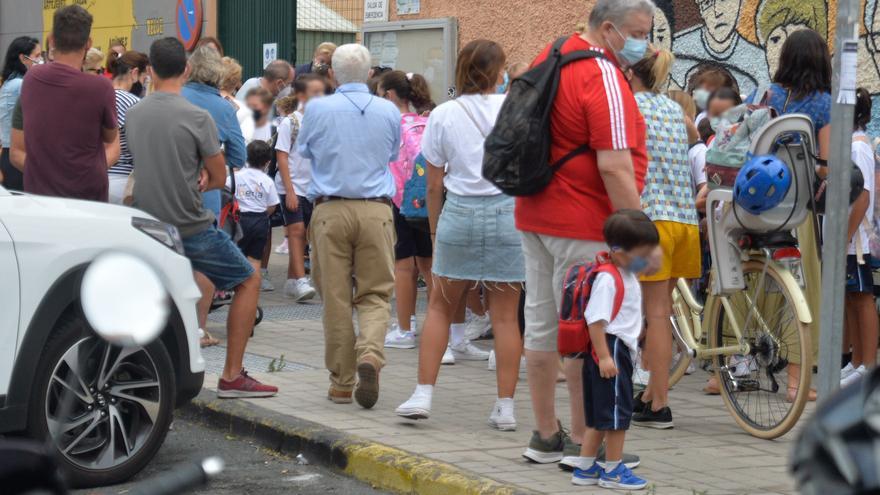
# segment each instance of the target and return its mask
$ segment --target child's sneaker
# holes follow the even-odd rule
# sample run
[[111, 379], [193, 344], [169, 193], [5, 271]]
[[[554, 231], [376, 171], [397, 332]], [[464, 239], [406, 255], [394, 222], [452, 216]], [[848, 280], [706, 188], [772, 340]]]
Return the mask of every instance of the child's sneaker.
[[622, 463], [619, 463], [615, 469], [610, 472], [603, 470], [599, 478], [598, 483], [599, 487], [625, 490], [639, 490], [643, 489], [648, 485], [646, 481], [634, 475], [631, 470]]
[[571, 481], [573, 485], [582, 486], [593, 486], [598, 485], [603, 470], [595, 461], [588, 469], [584, 470], [577, 468], [574, 470]]

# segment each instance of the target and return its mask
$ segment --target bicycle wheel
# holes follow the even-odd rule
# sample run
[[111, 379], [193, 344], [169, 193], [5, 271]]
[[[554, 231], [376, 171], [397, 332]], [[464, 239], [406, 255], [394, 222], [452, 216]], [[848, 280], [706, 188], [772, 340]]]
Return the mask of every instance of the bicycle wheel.
[[[751, 435], [766, 439], [776, 438], [788, 432], [797, 422], [807, 401], [812, 367], [810, 334], [806, 326], [800, 322], [794, 309], [795, 298], [803, 298], [800, 288], [787, 272], [781, 273], [775, 264], [768, 265], [762, 285], [761, 280], [765, 262], [752, 259], [743, 265], [745, 289], [728, 298], [730, 309], [744, 339], [751, 348], [748, 355], [717, 356], [712, 359], [725, 404], [738, 424]], [[731, 319], [718, 296], [712, 300], [713, 309], [709, 328], [711, 348], [735, 344], [736, 339], [731, 326]], [[793, 401], [787, 401], [789, 381], [787, 367], [798, 360], [801, 364], [798, 391]]]

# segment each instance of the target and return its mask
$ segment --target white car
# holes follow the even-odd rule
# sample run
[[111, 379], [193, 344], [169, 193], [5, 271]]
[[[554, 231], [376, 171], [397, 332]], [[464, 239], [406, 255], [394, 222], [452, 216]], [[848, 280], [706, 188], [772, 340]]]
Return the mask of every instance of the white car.
[[[158, 451], [168, 430], [174, 408], [186, 403], [201, 390], [205, 366], [200, 352], [196, 303], [200, 295], [176, 229], [138, 210], [106, 204], [14, 193], [0, 187], [0, 384], [0, 433], [24, 432], [32, 438], [45, 439], [52, 434], [59, 452], [58, 458], [72, 485], [95, 486], [120, 482], [139, 472]], [[155, 342], [144, 347], [113, 347], [97, 337], [84, 318], [79, 299], [82, 274], [92, 260], [109, 250], [131, 253], [155, 267], [171, 299], [171, 314], [165, 330]]]

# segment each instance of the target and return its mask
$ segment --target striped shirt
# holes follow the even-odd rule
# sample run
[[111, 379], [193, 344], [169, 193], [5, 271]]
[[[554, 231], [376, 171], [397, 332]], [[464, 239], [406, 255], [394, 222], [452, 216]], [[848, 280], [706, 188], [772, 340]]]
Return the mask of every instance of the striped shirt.
[[126, 133], [125, 118], [128, 109], [137, 104], [140, 100], [138, 97], [127, 91], [115, 89], [117, 119], [119, 124], [120, 146], [121, 150], [119, 159], [115, 165], [109, 169], [108, 174], [126, 176], [130, 175], [133, 170], [133, 160], [128, 145]]

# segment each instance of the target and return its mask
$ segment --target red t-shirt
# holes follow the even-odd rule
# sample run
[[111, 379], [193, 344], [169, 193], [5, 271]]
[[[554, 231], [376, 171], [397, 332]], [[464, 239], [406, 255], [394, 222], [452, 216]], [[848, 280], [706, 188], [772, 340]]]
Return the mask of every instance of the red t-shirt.
[[24, 175], [24, 190], [35, 194], [106, 202], [108, 198], [108, 180], [105, 150], [102, 138], [102, 128], [117, 128], [116, 101], [112, 83], [105, 78], [82, 72], [61, 63], [50, 63], [29, 69], [22, 86], [21, 99], [25, 133], [26, 161]]
[[[517, 198], [515, 211], [516, 225], [519, 230], [558, 237], [597, 241], [603, 241], [603, 224], [613, 210], [598, 169], [595, 150], [631, 150], [638, 192], [642, 190], [647, 167], [646, 138], [646, 125], [627, 81], [616, 65], [613, 55], [605, 53], [606, 59], [592, 59], [574, 62], [562, 68], [560, 82], [551, 116], [551, 162], [555, 162], [585, 142], [592, 149], [587, 153], [576, 156], [562, 166], [547, 187], [535, 195]], [[592, 46], [576, 33], [563, 45], [562, 53], [578, 50], [605, 50]], [[549, 45], [532, 64], [538, 64], [549, 55]]]

